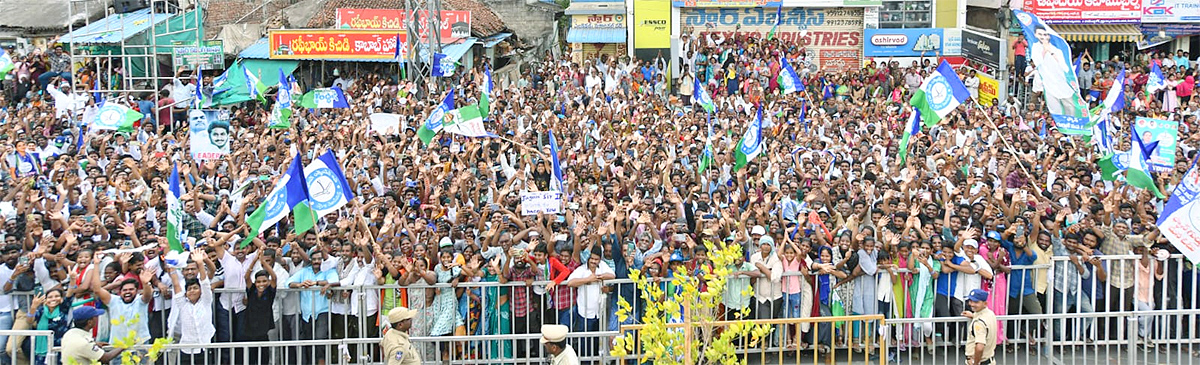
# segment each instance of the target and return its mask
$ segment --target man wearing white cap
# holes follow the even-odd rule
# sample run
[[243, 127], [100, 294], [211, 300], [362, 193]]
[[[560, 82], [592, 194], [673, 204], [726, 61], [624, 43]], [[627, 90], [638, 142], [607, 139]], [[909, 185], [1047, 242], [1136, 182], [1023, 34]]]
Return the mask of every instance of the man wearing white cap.
[[574, 350], [570, 345], [566, 344], [566, 339], [570, 329], [564, 325], [546, 325], [542, 327], [542, 338], [539, 340], [546, 350], [551, 356], [551, 365], [578, 365], [580, 362]]
[[417, 311], [402, 307], [397, 307], [390, 310], [387, 315], [387, 320], [390, 327], [385, 333], [381, 341], [381, 345], [388, 365], [412, 365], [421, 363], [420, 355], [413, 347], [409, 339], [409, 331], [412, 326], [412, 319], [417, 316]]

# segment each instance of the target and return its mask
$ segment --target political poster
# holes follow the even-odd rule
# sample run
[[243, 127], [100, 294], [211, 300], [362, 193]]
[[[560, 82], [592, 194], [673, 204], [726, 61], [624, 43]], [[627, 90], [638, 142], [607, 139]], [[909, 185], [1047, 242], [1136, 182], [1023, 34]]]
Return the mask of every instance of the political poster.
[[1148, 144], [1157, 141], [1158, 143], [1157, 149], [1151, 154], [1148, 162], [1153, 172], [1163, 172], [1172, 170], [1174, 168], [1178, 136], [1178, 122], [1172, 121], [1139, 117], [1135, 120], [1134, 129], [1141, 136], [1143, 143]]
[[1200, 191], [1200, 171], [1196, 167], [1196, 161], [1193, 161], [1189, 170], [1172, 192], [1157, 223], [1160, 231], [1192, 264], [1200, 263], [1200, 199], [1196, 199]]
[[806, 51], [806, 61], [817, 65], [821, 70], [834, 72], [857, 70], [862, 63], [864, 36], [863, 8], [783, 8], [780, 17], [776, 16], [777, 8], [772, 7], [746, 9], [683, 8], [680, 17], [683, 24], [683, 32], [692, 34], [697, 39], [705, 39], [710, 33], [719, 38], [734, 39], [737, 35], [763, 39], [777, 26], [773, 36], [785, 42], [798, 42]]
[[1045, 104], [1060, 132], [1070, 135], [1079, 135], [1090, 134], [1088, 110], [1079, 93], [1079, 84], [1071, 60], [1071, 50], [1067, 42], [1037, 16], [1020, 10], [1012, 10], [1023, 31], [1029, 45], [1029, 60], [1037, 66], [1036, 71], [1041, 78], [1044, 91]]
[[204, 110], [194, 109], [188, 111], [187, 117], [191, 149], [191, 155], [194, 160], [207, 160], [218, 159], [230, 153], [230, 143], [232, 139], [232, 129], [230, 123], [230, 116], [228, 110]]
[[523, 216], [536, 215], [540, 213], [548, 214], [560, 214], [562, 205], [562, 193], [558, 191], [540, 191], [538, 192], [524, 192], [520, 194], [521, 202], [521, 211]]
[[978, 104], [985, 106], [991, 106], [998, 102], [999, 92], [999, 84], [997, 80], [982, 73], [977, 73], [977, 76], [980, 81], [978, 92]]

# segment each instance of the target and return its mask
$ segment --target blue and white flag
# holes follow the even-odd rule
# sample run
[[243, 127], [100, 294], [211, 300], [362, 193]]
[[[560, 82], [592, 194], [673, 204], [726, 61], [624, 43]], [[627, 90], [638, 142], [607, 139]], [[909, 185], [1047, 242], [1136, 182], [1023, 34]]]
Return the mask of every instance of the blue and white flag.
[[202, 69], [198, 68], [195, 72], [193, 104], [193, 109], [199, 109], [203, 108], [204, 99], [202, 87]]
[[763, 114], [761, 104], [757, 109], [756, 118], [747, 128], [742, 138], [735, 148], [735, 160], [734, 171], [738, 171], [763, 152], [764, 149], [762, 137], [763, 121]]
[[243, 67], [243, 72], [248, 90], [248, 92], [250, 99], [261, 99], [266, 86], [262, 84], [261, 80], [251, 72], [249, 68]]
[[453, 75], [455, 67], [455, 63], [449, 59], [447, 55], [442, 53], [434, 53], [432, 60], [432, 77], [448, 77]]
[[167, 199], [167, 230], [166, 234], [170, 251], [174, 252], [177, 251], [181, 252], [185, 250], [184, 244], [186, 236], [184, 230], [183, 218], [185, 213], [180, 199], [182, 192], [180, 185], [177, 165], [173, 165], [171, 174], [169, 179]]
[[1200, 202], [1197, 198], [1200, 193], [1200, 170], [1197, 170], [1197, 160], [1200, 160], [1200, 155], [1193, 161], [1188, 171], [1179, 183], [1173, 190], [1163, 210], [1157, 223], [1160, 232], [1193, 264], [1200, 263]]
[[307, 184], [308, 202], [315, 215], [319, 217], [334, 211], [347, 204], [355, 196], [334, 153], [330, 150], [321, 155], [304, 168], [305, 180]]
[[255, 237], [265, 229], [271, 227], [284, 218], [291, 212], [293, 208], [308, 199], [307, 186], [299, 152], [294, 157], [288, 169], [278, 178], [273, 189], [266, 196], [255, 211], [245, 220], [252, 232], [240, 243], [239, 247], [245, 246]]
[[700, 78], [694, 78], [694, 89], [691, 101], [694, 104], [699, 106], [708, 113], [713, 113], [716, 107], [709, 93], [703, 87], [704, 84], [700, 82]]
[[484, 74], [485, 82], [486, 89], [485, 90], [488, 95], [491, 96], [493, 95], [493, 87], [494, 87], [490, 65], [486, 65]]
[[1103, 102], [1104, 108], [1101, 113], [1102, 115], [1123, 110], [1125, 106], [1125, 99], [1124, 88], [1126, 72], [1122, 69], [1113, 82]]
[[552, 179], [550, 187], [551, 191], [558, 191], [562, 192], [566, 190], [564, 185], [559, 157], [559, 147], [552, 130], [548, 131], [550, 148], [550, 156], [552, 164]]
[[399, 33], [397, 33], [396, 36], [396, 44], [394, 52], [394, 59], [400, 59], [402, 53], [402, 48], [406, 48], [407, 44], [402, 42], [401, 37]]
[[805, 87], [803, 81], [789, 62], [786, 57], [781, 57], [782, 69], [778, 80], [783, 93], [784, 95], [801, 90]]
[[1148, 76], [1148, 80], [1146, 86], [1147, 93], [1153, 93], [1166, 88], [1165, 79], [1161, 69], [1158, 63], [1152, 63], [1151, 71]]
[[418, 138], [426, 145], [444, 128], [444, 121], [445, 115], [455, 109], [455, 102], [454, 89], [450, 89], [447, 93], [442, 103], [432, 111], [418, 130], [417, 133]]
[[303, 95], [300, 105], [305, 108], [313, 109], [326, 108], [350, 108], [349, 101], [340, 87], [336, 87], [314, 89]]

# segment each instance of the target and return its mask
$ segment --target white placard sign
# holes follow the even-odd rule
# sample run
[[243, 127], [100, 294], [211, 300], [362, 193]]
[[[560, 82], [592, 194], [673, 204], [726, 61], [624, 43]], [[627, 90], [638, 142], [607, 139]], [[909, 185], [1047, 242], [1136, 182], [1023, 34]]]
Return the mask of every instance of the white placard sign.
[[539, 213], [552, 214], [557, 214], [561, 212], [562, 201], [561, 192], [553, 191], [546, 191], [544, 192], [527, 192], [521, 193], [521, 211], [523, 216], [536, 215]]

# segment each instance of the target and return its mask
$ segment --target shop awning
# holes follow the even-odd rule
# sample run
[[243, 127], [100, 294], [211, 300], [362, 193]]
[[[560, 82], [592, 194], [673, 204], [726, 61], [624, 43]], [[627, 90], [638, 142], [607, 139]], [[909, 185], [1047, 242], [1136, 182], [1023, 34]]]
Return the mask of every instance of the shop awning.
[[1140, 41], [1143, 36], [1137, 25], [1127, 24], [1058, 24], [1051, 27], [1068, 42], [1130, 42], [1135, 43]]
[[152, 26], [168, 20], [173, 14], [159, 13], [151, 14], [151, 9], [147, 8], [130, 13], [114, 14], [75, 30], [61, 37], [60, 42], [65, 43], [77, 43], [92, 44], [117, 43], [130, 38], [146, 30]]
[[566, 39], [568, 43], [625, 43], [627, 40], [626, 28], [579, 28], [573, 27], [568, 31]]
[[[478, 38], [470, 37], [462, 40], [461, 42], [452, 44], [446, 44], [441, 47], [441, 53], [446, 55], [448, 61], [458, 62], [462, 57], [466, 53], [478, 42]], [[419, 57], [422, 59], [429, 60], [429, 54], [428, 49], [424, 47], [419, 47]]]
[[481, 43], [484, 48], [490, 48], [510, 37], [513, 34], [509, 32], [503, 32], [498, 34], [486, 37], [480, 40]]

